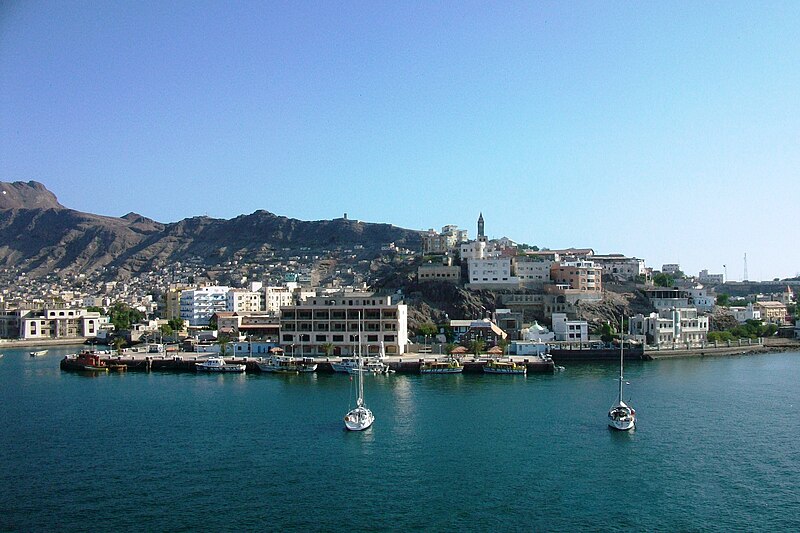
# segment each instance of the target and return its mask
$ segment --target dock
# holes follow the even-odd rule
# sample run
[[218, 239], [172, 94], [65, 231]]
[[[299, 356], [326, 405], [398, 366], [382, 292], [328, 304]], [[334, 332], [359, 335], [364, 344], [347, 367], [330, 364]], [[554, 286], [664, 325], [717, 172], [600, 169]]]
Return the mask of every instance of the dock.
[[[125, 365], [128, 372], [196, 372], [195, 364], [205, 361], [209, 356], [217, 356], [211, 353], [183, 352], [159, 354], [140, 353], [101, 354], [101, 360], [110, 365]], [[446, 356], [432, 357], [427, 354], [408, 353], [401, 356], [386, 356], [383, 361], [395, 372], [402, 374], [419, 374], [421, 363], [438, 360], [446, 360]], [[535, 357], [515, 356], [511, 358], [514, 362], [525, 364], [529, 373], [545, 374], [554, 372], [556, 367], [553, 361]], [[224, 357], [227, 364], [246, 364], [246, 373], [263, 373], [256, 364], [263, 359], [257, 357]], [[481, 373], [489, 358], [478, 357], [462, 359], [463, 373]], [[338, 362], [340, 358], [326, 357], [311, 358], [317, 365], [317, 373], [335, 373], [330, 362]], [[60, 366], [61, 370], [81, 370], [70, 363], [70, 359], [66, 357], [61, 360]]]

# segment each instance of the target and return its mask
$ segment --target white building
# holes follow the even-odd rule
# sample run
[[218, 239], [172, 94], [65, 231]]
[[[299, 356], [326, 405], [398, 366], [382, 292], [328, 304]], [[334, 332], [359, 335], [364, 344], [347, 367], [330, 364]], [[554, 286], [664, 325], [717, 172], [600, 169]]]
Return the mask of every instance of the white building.
[[294, 301], [294, 293], [293, 289], [289, 287], [273, 286], [264, 287], [264, 310], [277, 316], [279, 314], [282, 307], [293, 305]]
[[705, 283], [724, 284], [724, 274], [710, 274], [707, 269], [699, 271], [698, 279], [701, 283]]
[[249, 313], [262, 311], [264, 306], [263, 304], [264, 296], [262, 292], [251, 291], [243, 289], [230, 289], [226, 295], [226, 310], [238, 313]]
[[519, 287], [519, 278], [511, 274], [511, 257], [494, 257], [492, 258], [470, 259], [468, 264], [469, 266], [469, 283], [472, 288], [480, 288], [480, 286], [497, 286], [502, 285], [512, 287]]
[[517, 256], [512, 259], [512, 265], [514, 268], [514, 273], [520, 283], [526, 287], [533, 288], [540, 288], [545, 284], [551, 282], [551, 267], [555, 261], [529, 256]]
[[566, 313], [553, 313], [552, 318], [552, 327], [554, 336], [556, 341], [577, 342], [588, 342], [589, 338], [588, 333], [588, 323], [584, 320], [568, 320]]
[[664, 273], [672, 274], [676, 273], [680, 271], [680, 265], [678, 264], [664, 264], [663, 263], [661, 272]]
[[602, 274], [606, 275], [612, 279], [619, 281], [630, 281], [635, 280], [642, 275], [646, 275], [647, 271], [644, 260], [633, 257], [629, 258], [621, 254], [609, 254], [607, 255], [595, 255], [591, 256], [592, 261], [600, 268], [602, 268]]
[[210, 318], [217, 312], [226, 311], [227, 307], [227, 294], [230, 288], [226, 286], [206, 286], [195, 289], [182, 291], [180, 298], [180, 316], [183, 320], [188, 321], [190, 326], [204, 326], [208, 325]]
[[663, 310], [646, 316], [639, 314], [629, 319], [631, 333], [635, 335], [646, 335], [651, 344], [663, 346], [676, 344], [685, 345], [700, 345], [706, 341], [709, 323], [708, 317], [699, 315], [697, 309], [691, 308], [674, 308], [667, 310]]
[[324, 354], [325, 344], [332, 344], [335, 355], [352, 355], [357, 352], [359, 343], [358, 333], [360, 328], [362, 332], [360, 343], [365, 354], [377, 355], [383, 345], [386, 354], [402, 354], [408, 342], [407, 323], [407, 306], [403, 304], [392, 304], [391, 296], [380, 296], [367, 292], [352, 292], [310, 297], [300, 304], [281, 308], [281, 343], [285, 349], [298, 355]]
[[711, 294], [708, 291], [703, 285], [698, 284], [685, 290], [688, 297], [688, 305], [694, 307], [702, 312], [712, 312], [716, 304], [716, 298]]
[[748, 320], [761, 320], [761, 310], [755, 309], [752, 303], [748, 303], [747, 307], [735, 306], [729, 307], [729, 310], [736, 320], [740, 323], [744, 323]]
[[50, 339], [89, 338], [96, 338], [102, 326], [109, 324], [110, 318], [97, 312], [90, 312], [83, 309], [46, 309], [39, 312], [25, 312], [19, 319], [20, 334], [19, 338], [27, 340]]

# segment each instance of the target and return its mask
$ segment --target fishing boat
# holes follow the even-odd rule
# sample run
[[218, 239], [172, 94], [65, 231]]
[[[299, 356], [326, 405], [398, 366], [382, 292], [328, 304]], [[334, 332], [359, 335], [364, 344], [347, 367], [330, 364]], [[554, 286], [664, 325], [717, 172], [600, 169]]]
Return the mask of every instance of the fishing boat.
[[262, 372], [281, 373], [288, 373], [293, 374], [309, 372], [314, 372], [317, 368], [317, 364], [310, 358], [297, 358], [289, 356], [275, 354], [270, 356], [264, 360], [256, 363], [258, 367]]
[[445, 361], [437, 361], [423, 362], [420, 366], [420, 374], [448, 374], [461, 373], [463, 370], [463, 366], [457, 359], [449, 359]]
[[31, 351], [30, 353], [30, 357], [34, 357], [43, 356], [47, 354], [48, 352], [48, 350], [46, 349], [45, 350]]
[[359, 315], [359, 336], [358, 359], [358, 370], [355, 374], [358, 396], [356, 402], [356, 407], [348, 412], [344, 417], [344, 421], [346, 429], [352, 431], [361, 431], [370, 427], [374, 421], [374, 416], [371, 410], [367, 408], [364, 402], [364, 390], [363, 386], [364, 374], [362, 370], [362, 363], [360, 339], [361, 339], [361, 324]]
[[65, 370], [100, 372], [106, 372], [110, 370], [108, 363], [101, 359], [99, 352], [91, 350], [85, 350], [77, 354], [66, 355], [62, 362], [61, 368]]
[[619, 387], [617, 401], [610, 409], [608, 413], [608, 426], [614, 429], [624, 431], [632, 429], [635, 427], [636, 414], [634, 409], [623, 401], [623, 386], [624, 382], [623, 371], [624, 349], [624, 338], [621, 334], [620, 343]]
[[523, 375], [527, 373], [527, 368], [525, 364], [510, 361], [489, 360], [483, 367], [484, 373], [501, 374], [512, 374]]
[[235, 373], [241, 373], [246, 371], [246, 364], [227, 364], [223, 357], [213, 356], [201, 363], [195, 363], [195, 368], [197, 371], [212, 372]]

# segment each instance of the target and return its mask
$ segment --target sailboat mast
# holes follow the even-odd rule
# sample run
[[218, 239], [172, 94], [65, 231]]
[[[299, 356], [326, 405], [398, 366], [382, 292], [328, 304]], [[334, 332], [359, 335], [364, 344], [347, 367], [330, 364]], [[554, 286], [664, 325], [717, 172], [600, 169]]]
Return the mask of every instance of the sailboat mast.
[[623, 378], [624, 344], [624, 335], [623, 330], [624, 316], [623, 314], [621, 318], [620, 329], [620, 360], [619, 383], [619, 402], [622, 402], [623, 396]]
[[362, 332], [361, 314], [359, 311], [358, 318], [358, 370], [359, 400], [358, 402], [360, 406], [363, 402], [363, 371], [362, 364], [363, 366], [362, 355], [362, 338], [361, 340]]

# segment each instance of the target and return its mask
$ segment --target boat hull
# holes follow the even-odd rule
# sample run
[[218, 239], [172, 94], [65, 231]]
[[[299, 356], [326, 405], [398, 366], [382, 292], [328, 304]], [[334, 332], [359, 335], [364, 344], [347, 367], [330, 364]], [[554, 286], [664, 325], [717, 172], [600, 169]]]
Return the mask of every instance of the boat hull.
[[196, 365], [196, 370], [200, 372], [219, 373], [243, 373], [246, 369], [246, 365], [242, 364], [230, 364], [223, 367], [209, 367], [200, 365]]
[[420, 369], [420, 374], [455, 374], [463, 372], [463, 367], [458, 368], [440, 368]]
[[525, 375], [528, 371], [524, 368], [520, 369], [502, 368], [491, 368], [485, 366], [483, 369], [484, 373], [495, 374], [502, 374]]
[[364, 406], [360, 406], [348, 412], [344, 418], [345, 428], [350, 431], [362, 431], [367, 429], [374, 423], [374, 416], [372, 412]]

